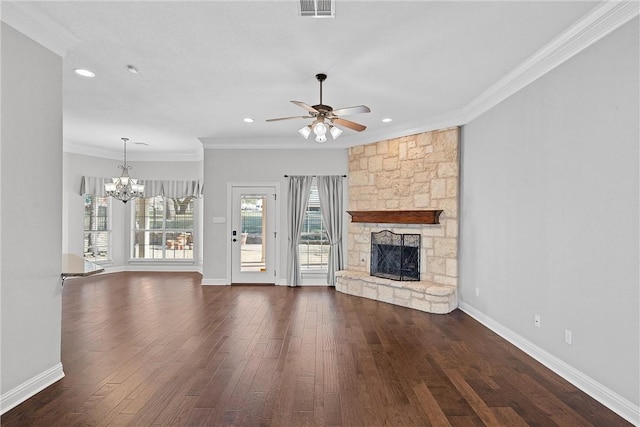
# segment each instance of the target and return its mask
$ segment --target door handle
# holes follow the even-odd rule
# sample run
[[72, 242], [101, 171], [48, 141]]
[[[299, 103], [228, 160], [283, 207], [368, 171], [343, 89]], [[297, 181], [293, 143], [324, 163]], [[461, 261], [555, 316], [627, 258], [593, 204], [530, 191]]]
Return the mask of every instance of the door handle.
[[235, 238], [233, 238], [232, 241], [235, 242], [238, 240]]

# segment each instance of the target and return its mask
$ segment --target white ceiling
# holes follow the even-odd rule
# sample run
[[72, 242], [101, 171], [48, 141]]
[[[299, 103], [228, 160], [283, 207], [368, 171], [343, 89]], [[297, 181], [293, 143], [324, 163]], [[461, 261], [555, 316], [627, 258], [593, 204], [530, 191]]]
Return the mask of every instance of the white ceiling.
[[[3, 2], [3, 21], [28, 21], [63, 52], [64, 108], [64, 150], [119, 159], [122, 149], [121, 136], [149, 145], [129, 144], [131, 159], [196, 159], [202, 156], [203, 145], [208, 148], [332, 148], [353, 146], [440, 127], [461, 124], [473, 116], [473, 108], [501, 101], [500, 92], [512, 92], [527, 83], [526, 79], [506, 90], [514, 76], [525, 76], [528, 70], [562, 46], [562, 33], [604, 6], [598, 2], [370, 1], [336, 0], [336, 18], [320, 19], [299, 17], [297, 1], [105, 2], [85, 1]], [[361, 134], [347, 129], [338, 140], [320, 144], [302, 139], [296, 130], [311, 121], [301, 119], [267, 123], [264, 119], [307, 114], [289, 101], [296, 100], [313, 105], [319, 103], [319, 86], [314, 74], [327, 73], [322, 101], [336, 108], [365, 104], [371, 108], [371, 113], [345, 117], [368, 126]], [[80, 78], [71, 71], [78, 66], [96, 72], [95, 79]], [[141, 71], [136, 75], [127, 72], [127, 65], [133, 65]], [[243, 123], [244, 117], [253, 117], [254, 123]], [[380, 121], [391, 116], [391, 124]]]

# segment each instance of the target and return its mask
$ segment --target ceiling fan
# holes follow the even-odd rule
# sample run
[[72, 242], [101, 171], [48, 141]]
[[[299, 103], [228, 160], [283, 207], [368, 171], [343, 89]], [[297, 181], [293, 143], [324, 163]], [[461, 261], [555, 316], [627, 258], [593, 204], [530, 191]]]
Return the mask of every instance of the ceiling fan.
[[366, 129], [366, 126], [342, 118], [342, 116], [370, 112], [370, 108], [363, 105], [337, 109], [334, 110], [331, 106], [323, 104], [322, 97], [322, 84], [328, 75], [320, 73], [315, 75], [320, 84], [320, 103], [312, 106], [300, 101], [290, 101], [294, 104], [308, 111], [308, 116], [295, 116], [269, 119], [265, 120], [268, 122], [300, 118], [311, 119], [315, 119], [312, 123], [302, 128], [298, 131], [306, 140], [312, 132], [316, 135], [315, 142], [327, 142], [326, 134], [328, 130], [334, 140], [342, 134], [342, 130], [334, 125], [339, 125], [360, 132]]

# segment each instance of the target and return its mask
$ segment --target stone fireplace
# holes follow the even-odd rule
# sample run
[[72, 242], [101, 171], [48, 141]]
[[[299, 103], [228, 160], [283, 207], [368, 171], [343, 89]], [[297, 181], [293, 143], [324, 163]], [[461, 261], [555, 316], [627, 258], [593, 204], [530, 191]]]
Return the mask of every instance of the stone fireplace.
[[[458, 202], [459, 165], [458, 160], [458, 128], [450, 128], [349, 148], [349, 212], [353, 220], [349, 225], [347, 269], [337, 272], [336, 290], [343, 292], [434, 313], [447, 313], [457, 308]], [[385, 230], [398, 234], [416, 234], [420, 236], [419, 280], [395, 280], [371, 275], [371, 235]]]

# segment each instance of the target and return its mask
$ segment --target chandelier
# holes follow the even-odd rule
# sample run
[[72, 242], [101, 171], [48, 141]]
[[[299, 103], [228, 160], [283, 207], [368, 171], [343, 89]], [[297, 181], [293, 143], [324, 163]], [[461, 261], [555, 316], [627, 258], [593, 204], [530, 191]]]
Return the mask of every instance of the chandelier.
[[126, 144], [129, 139], [127, 138], [121, 138], [124, 143], [124, 164], [118, 166], [122, 171], [121, 177], [113, 178], [111, 183], [105, 183], [105, 189], [107, 196], [110, 196], [125, 203], [131, 199], [138, 197], [142, 197], [144, 192], [144, 184], [138, 184], [138, 179], [130, 178], [128, 171], [133, 167], [127, 166], [126, 157]]

